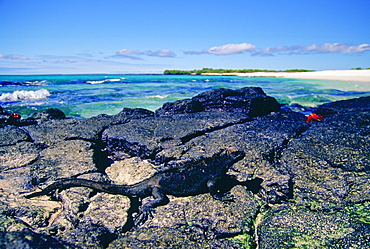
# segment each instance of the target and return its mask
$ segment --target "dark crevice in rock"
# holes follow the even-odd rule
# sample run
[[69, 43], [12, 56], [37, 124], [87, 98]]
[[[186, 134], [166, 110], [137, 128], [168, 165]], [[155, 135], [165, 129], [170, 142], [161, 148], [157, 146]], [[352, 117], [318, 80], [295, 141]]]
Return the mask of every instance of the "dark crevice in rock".
[[64, 140], [66, 141], [72, 141], [81, 140], [87, 142], [96, 143], [96, 140], [88, 139], [89, 138], [77, 137], [69, 137]]
[[217, 233], [217, 231], [213, 230], [210, 231], [215, 234], [215, 238], [218, 239], [232, 238], [239, 235], [243, 234], [242, 232], [228, 233]]
[[279, 162], [283, 151], [286, 147], [286, 143], [284, 143], [288, 140], [284, 140], [284, 142], [282, 146], [278, 146], [274, 147], [270, 150], [266, 152], [262, 153], [263, 159], [269, 162], [271, 165], [276, 166]]
[[[277, 146], [266, 152], [262, 153], [262, 155], [263, 159], [267, 161], [274, 167], [280, 171], [282, 171], [281, 167], [280, 166], [280, 162], [283, 152], [287, 147], [289, 142], [289, 140], [284, 140], [281, 146]], [[280, 172], [283, 173], [285, 172]]]
[[77, 211], [82, 212], [83, 212], [87, 210], [90, 204], [91, 203], [86, 202], [88, 203], [84, 203], [79, 206], [79, 210]]
[[294, 182], [292, 178], [291, 177], [288, 181], [288, 189], [287, 198], [289, 199], [293, 199], [294, 197]]
[[141, 200], [140, 202], [139, 198], [133, 197], [129, 197], [130, 201], [130, 207], [127, 211], [127, 220], [125, 224], [116, 231], [116, 233], [125, 233], [132, 229], [134, 226], [134, 219], [133, 221], [134, 214], [139, 212], [139, 207], [141, 204]]
[[282, 170], [279, 166], [282, 155], [284, 151], [284, 150], [288, 148], [290, 143], [295, 139], [300, 138], [304, 132], [305, 132], [310, 128], [307, 126], [301, 126], [295, 133], [291, 138], [285, 139], [282, 141], [281, 145], [273, 147], [272, 149], [266, 152], [262, 153], [263, 158], [267, 161], [273, 166], [280, 171]]
[[[120, 160], [121, 154], [122, 152], [132, 157], [139, 157], [143, 159], [147, 159], [154, 160], [157, 153], [158, 153], [163, 149], [160, 147], [156, 147], [152, 149], [149, 148], [145, 145], [143, 145], [137, 142], [131, 142], [131, 143], [125, 140], [117, 139], [112, 139], [110, 140], [109, 149], [109, 156], [115, 160]], [[120, 148], [118, 150], [114, 149], [116, 148]]]
[[[23, 141], [31, 142], [35, 142], [32, 138], [28, 131], [24, 129], [20, 128], [18, 129], [22, 130], [26, 135], [28, 137], [24, 140]], [[20, 142], [22, 141], [17, 141]]]
[[[99, 133], [99, 139], [97, 140], [92, 141], [91, 139], [80, 138], [72, 137], [65, 140], [68, 141], [73, 141], [80, 140], [84, 141], [89, 142], [92, 144], [93, 154], [93, 161], [96, 166], [98, 170], [98, 172], [106, 174], [105, 173], [105, 169], [110, 166], [112, 162], [108, 157], [108, 152], [107, 152], [105, 144], [102, 142], [101, 135], [103, 131]], [[89, 172], [92, 173], [94, 172]], [[82, 173], [85, 174], [87, 173]]]
[[101, 236], [101, 244], [103, 248], [107, 248], [111, 242], [112, 242], [119, 237], [118, 236], [118, 235], [114, 233], [109, 233], [109, 235], [107, 236]]
[[109, 154], [109, 153], [106, 148], [106, 144], [104, 143], [102, 139], [102, 135], [104, 131], [107, 127], [105, 127], [99, 132], [98, 137], [99, 138], [96, 142], [95, 148], [94, 149], [94, 153], [93, 160], [96, 166], [100, 172], [105, 174], [105, 169], [109, 167], [112, 163], [112, 160], [108, 158]]
[[104, 144], [99, 143], [94, 146], [94, 148], [93, 161], [96, 166], [98, 170], [98, 172], [106, 174], [105, 173], [105, 169], [110, 166], [112, 162], [108, 157], [108, 153], [103, 145]]
[[263, 183], [263, 179], [257, 177], [251, 180], [248, 180], [244, 182], [239, 182], [238, 184], [245, 186], [246, 188], [254, 194], [258, 194], [260, 191], [262, 187], [261, 186], [262, 181]]
[[[250, 122], [254, 120], [253, 118], [247, 118], [243, 119], [238, 121], [239, 122], [228, 123], [221, 126], [217, 126], [202, 130], [198, 131], [196, 131], [192, 133], [180, 138], [181, 144], [182, 145], [184, 145], [192, 140], [208, 134], [214, 132], [222, 130], [235, 125], [244, 124], [248, 122]], [[153, 153], [149, 159], [151, 159], [152, 163], [157, 165], [162, 164], [166, 165], [171, 161], [178, 159], [177, 157], [158, 156], [158, 152], [159, 153], [164, 150], [163, 149], [162, 147], [157, 147], [159, 148], [155, 151]], [[189, 146], [187, 149], [185, 146], [181, 152], [181, 155], [185, 155], [193, 147]], [[173, 138], [165, 138], [164, 141], [174, 140], [173, 139]], [[160, 168], [160, 170], [164, 170], [167, 168]], [[162, 138], [161, 143], [163, 139], [164, 138]]]

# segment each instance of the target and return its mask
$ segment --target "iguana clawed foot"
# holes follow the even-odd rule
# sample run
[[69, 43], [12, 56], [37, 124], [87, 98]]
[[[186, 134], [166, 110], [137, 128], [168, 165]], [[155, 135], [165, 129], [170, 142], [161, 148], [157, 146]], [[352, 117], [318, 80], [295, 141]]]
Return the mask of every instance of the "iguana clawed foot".
[[139, 210], [138, 214], [135, 216], [133, 220], [135, 228], [136, 227], [142, 225], [149, 217], [153, 218], [153, 214], [151, 214], [155, 211], [154, 208], [142, 207], [140, 207]]

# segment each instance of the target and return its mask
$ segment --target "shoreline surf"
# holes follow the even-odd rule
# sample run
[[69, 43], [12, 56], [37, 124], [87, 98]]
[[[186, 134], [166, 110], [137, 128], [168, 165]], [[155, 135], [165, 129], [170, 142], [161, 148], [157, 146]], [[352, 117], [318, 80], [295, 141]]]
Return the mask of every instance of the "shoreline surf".
[[219, 88], [236, 89], [246, 87], [260, 87], [270, 96], [274, 97], [284, 106], [302, 106], [305, 111], [324, 103], [353, 98], [370, 96], [370, 80], [366, 82], [351, 81], [299, 79], [278, 77], [262, 77], [257, 73], [250, 77], [238, 77], [239, 75], [208, 76], [204, 75], [114, 75], [56, 75], [34, 76], [30, 75], [18, 76], [0, 76], [0, 105], [11, 112], [15, 112], [25, 117], [33, 113], [42, 111], [52, 107], [62, 110], [67, 116], [86, 118], [104, 113], [109, 115], [116, 114], [124, 108], [143, 108], [154, 111], [159, 108], [165, 103], [192, 97], [202, 92]]

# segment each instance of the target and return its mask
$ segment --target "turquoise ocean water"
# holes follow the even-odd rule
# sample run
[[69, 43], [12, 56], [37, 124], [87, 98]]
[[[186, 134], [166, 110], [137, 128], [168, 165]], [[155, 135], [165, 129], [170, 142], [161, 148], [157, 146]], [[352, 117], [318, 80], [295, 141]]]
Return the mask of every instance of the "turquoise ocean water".
[[276, 78], [258, 77], [216, 76], [197, 76], [187, 75], [183, 76], [165, 75], [25, 75], [20, 76], [0, 76], [0, 105], [10, 112], [16, 112], [26, 117], [35, 112], [42, 111], [48, 108], [57, 108], [65, 112], [67, 116], [84, 118], [104, 114], [116, 114], [125, 107], [132, 108], [140, 107], [155, 111], [166, 102], [171, 102], [181, 99], [190, 98], [204, 91], [220, 88], [227, 88], [234, 89], [251, 86], [260, 87], [269, 95], [276, 98], [280, 103], [286, 106], [294, 106], [298, 104], [307, 108], [306, 112], [323, 103], [334, 101], [366, 96], [370, 96], [370, 82], [362, 82], [318, 80]]

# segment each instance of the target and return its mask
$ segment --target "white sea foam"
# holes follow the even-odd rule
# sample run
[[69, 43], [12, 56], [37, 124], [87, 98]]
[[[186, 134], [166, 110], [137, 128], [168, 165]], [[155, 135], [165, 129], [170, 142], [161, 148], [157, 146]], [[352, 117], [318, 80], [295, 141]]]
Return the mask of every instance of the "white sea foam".
[[37, 85], [41, 86], [43, 85], [47, 85], [48, 81], [46, 80], [42, 80], [40, 81], [37, 80], [33, 81], [26, 81], [25, 84], [28, 85]]
[[105, 80], [100, 80], [98, 81], [86, 81], [86, 83], [93, 84], [101, 84], [105, 82]]
[[94, 80], [86, 81], [86, 83], [93, 84], [100, 84], [108, 82], [118, 82], [126, 78], [114, 78], [112, 79], [98, 80]]
[[151, 99], [163, 99], [168, 97], [170, 95], [154, 95], [152, 96], [147, 96], [144, 98]]
[[0, 95], [0, 101], [11, 101], [30, 100], [34, 100], [43, 99], [48, 97], [51, 95], [49, 91], [45, 89], [39, 89], [41, 90], [31, 91], [21, 90], [15, 91], [11, 93], [4, 93]]
[[113, 79], [107, 79], [106, 81], [114, 82], [118, 82], [125, 79], [126, 78], [115, 78]]

